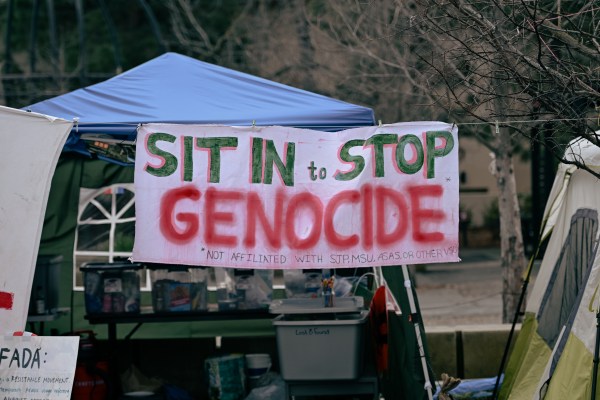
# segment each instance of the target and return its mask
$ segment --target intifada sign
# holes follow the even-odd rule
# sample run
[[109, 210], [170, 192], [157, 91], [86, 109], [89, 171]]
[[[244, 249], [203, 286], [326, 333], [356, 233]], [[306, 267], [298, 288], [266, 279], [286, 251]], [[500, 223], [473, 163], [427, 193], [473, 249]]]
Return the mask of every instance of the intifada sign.
[[243, 268], [334, 268], [412, 264], [458, 261], [458, 140], [456, 126], [438, 122], [415, 122], [351, 129], [333, 133], [282, 127], [234, 127], [202, 125], [148, 124], [138, 128], [135, 171], [136, 211], [137, 216], [133, 260], [146, 262]]

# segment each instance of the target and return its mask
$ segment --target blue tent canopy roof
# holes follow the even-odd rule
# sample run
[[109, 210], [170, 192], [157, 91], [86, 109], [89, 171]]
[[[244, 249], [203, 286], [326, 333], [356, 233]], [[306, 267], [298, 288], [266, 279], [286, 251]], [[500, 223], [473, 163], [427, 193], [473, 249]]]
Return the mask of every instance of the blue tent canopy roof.
[[64, 149], [88, 153], [79, 141], [84, 134], [105, 135], [115, 140], [135, 141], [137, 124], [158, 122], [192, 124], [216, 124], [246, 126], [254, 123], [259, 126], [276, 125], [331, 131], [375, 124], [373, 110], [229, 69], [200, 61], [180, 54], [169, 52], [103, 82], [93, 85], [28, 106], [24, 109], [69, 120], [79, 119]]

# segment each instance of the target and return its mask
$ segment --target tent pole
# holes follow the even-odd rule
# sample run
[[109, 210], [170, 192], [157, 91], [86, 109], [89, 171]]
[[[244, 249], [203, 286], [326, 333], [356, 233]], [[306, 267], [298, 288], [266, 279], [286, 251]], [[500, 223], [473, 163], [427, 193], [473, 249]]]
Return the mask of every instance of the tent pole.
[[530, 278], [530, 271], [528, 271], [527, 277], [523, 283], [522, 288], [518, 303], [507, 340], [503, 354], [498, 374], [497, 375], [495, 384], [492, 396], [492, 399], [496, 400], [497, 398], [500, 381], [507, 360], [511, 342], [514, 334], [515, 328], [519, 318], [522, 314], [520, 310], [521, 310], [527, 289]]
[[412, 321], [415, 328], [415, 332], [421, 360], [425, 382], [424, 386], [427, 392], [428, 398], [429, 400], [433, 399], [432, 387], [430, 381], [427, 363], [424, 350], [423, 342], [420, 329], [419, 318], [417, 314], [416, 305], [413, 294], [412, 287], [407, 265], [402, 265], [402, 269], [404, 280], [404, 285], [407, 291], [407, 295], [409, 302]]
[[599, 361], [600, 343], [600, 311], [597, 311], [596, 316], [596, 336], [594, 353], [593, 366], [592, 384], [591, 393], [591, 399], [594, 400], [596, 399], [597, 382], [598, 368]]
[[512, 322], [511, 329], [508, 336], [500, 366], [496, 379], [491, 399], [497, 400], [499, 386], [501, 377], [504, 371], [505, 364], [506, 364], [510, 348], [516, 325], [520, 316], [522, 315], [521, 309], [525, 298], [533, 267], [534, 260], [537, 258], [541, 245], [541, 240], [538, 240], [538, 244], [535, 253], [530, 259], [529, 264], [527, 269], [527, 273], [522, 285], [522, 288], [517, 307]]

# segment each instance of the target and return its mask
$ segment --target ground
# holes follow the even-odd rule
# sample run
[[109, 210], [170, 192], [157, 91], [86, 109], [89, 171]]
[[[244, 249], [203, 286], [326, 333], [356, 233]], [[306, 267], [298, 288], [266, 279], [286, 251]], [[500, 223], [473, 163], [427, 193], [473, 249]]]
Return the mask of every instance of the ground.
[[421, 265], [410, 267], [412, 272], [425, 328], [435, 326], [447, 326], [489, 324], [498, 324], [502, 322], [502, 280], [499, 256], [500, 252], [498, 248], [470, 249], [460, 249], [461, 262], [454, 263]]

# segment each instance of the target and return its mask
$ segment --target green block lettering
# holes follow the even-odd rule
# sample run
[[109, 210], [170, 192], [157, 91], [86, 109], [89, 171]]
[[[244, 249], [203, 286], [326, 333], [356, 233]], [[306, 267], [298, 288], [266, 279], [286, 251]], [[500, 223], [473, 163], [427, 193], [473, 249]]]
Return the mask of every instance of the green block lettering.
[[374, 150], [375, 160], [375, 177], [384, 177], [384, 156], [383, 149], [384, 145], [389, 144], [395, 144], [398, 140], [396, 134], [378, 134], [372, 136], [366, 141], [365, 146], [372, 145]]
[[222, 148], [237, 148], [238, 140], [236, 137], [214, 137], [210, 138], [197, 138], [196, 143], [197, 147], [203, 149], [208, 149], [210, 152], [210, 165], [209, 182], [214, 183], [220, 182], [220, 153]]
[[[409, 134], [401, 137], [396, 148], [396, 155], [395, 157], [398, 168], [403, 172], [407, 174], [413, 174], [417, 172], [422, 168], [424, 161], [424, 150], [420, 139], [414, 135]], [[412, 145], [412, 147], [416, 153], [416, 158], [411, 164], [405, 158], [405, 149], [407, 145]]]
[[154, 176], [159, 177], [164, 177], [169, 176], [177, 170], [178, 162], [176, 156], [166, 151], [162, 150], [157, 146], [157, 142], [164, 141], [171, 143], [175, 143], [176, 136], [167, 133], [159, 132], [149, 134], [147, 141], [147, 148], [149, 153], [163, 159], [164, 161], [163, 165], [159, 167], [154, 167], [147, 164], [145, 167], [145, 171]]
[[[427, 131], [426, 134], [427, 156], [427, 178], [429, 179], [434, 178], [435, 174], [435, 158], [442, 157], [450, 153], [454, 146], [454, 141], [453, 137], [450, 132], [446, 131]], [[437, 149], [435, 148], [436, 138], [443, 138], [445, 143], [444, 147]]]
[[345, 172], [339, 172], [335, 175], [335, 179], [341, 181], [348, 181], [353, 179], [360, 175], [363, 170], [365, 166], [365, 161], [363, 157], [359, 155], [354, 156], [349, 153], [349, 151], [351, 148], [364, 145], [365, 141], [360, 139], [356, 139], [354, 140], [350, 140], [343, 145], [340, 149], [339, 153], [339, 157], [342, 161], [354, 164], [354, 166], [351, 171]]
[[272, 140], [266, 140], [265, 157], [265, 166], [264, 183], [270, 184], [272, 183], [273, 169], [273, 165], [276, 166], [283, 181], [286, 186], [294, 186], [294, 173], [295, 151], [295, 143], [287, 143], [287, 148], [285, 160], [286, 160], [285, 165], [279, 156]]

